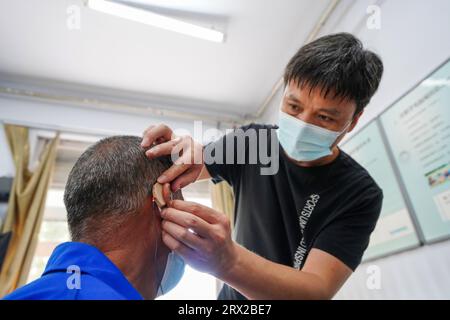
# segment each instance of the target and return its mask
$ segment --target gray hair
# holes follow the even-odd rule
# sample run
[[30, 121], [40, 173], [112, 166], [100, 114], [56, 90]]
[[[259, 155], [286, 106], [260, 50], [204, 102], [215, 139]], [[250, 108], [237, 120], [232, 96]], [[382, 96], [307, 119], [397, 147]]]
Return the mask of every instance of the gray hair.
[[[140, 146], [141, 138], [134, 136], [113, 136], [102, 140], [88, 148], [77, 161], [71, 171], [65, 188], [64, 201], [67, 211], [69, 229], [73, 241], [91, 237], [97, 231], [108, 233], [108, 228], [112, 228], [110, 221], [116, 221], [118, 225], [130, 214], [138, 213], [142, 208], [147, 198], [151, 195], [152, 187], [159, 175], [171, 165], [170, 157], [162, 157], [150, 160], [145, 155], [145, 150]], [[105, 225], [103, 221], [109, 221]]]

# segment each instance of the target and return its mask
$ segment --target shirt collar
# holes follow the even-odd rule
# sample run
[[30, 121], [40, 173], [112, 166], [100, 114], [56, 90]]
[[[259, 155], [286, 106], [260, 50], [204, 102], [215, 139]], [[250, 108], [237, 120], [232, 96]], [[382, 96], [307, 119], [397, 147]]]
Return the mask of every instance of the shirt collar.
[[103, 282], [122, 295], [127, 299], [134, 300], [140, 300], [142, 297], [126, 278], [123, 274], [112, 262], [108, 257], [95, 247], [85, 243], [75, 242], [66, 242], [57, 246], [50, 257], [43, 275], [56, 272], [67, 272], [69, 266], [75, 265], [79, 267], [82, 274], [88, 274]]

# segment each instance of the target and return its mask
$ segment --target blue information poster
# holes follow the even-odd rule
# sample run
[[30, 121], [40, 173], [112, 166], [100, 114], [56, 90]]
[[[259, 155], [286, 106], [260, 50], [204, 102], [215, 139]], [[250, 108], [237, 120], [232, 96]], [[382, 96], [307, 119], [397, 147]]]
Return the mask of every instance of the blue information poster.
[[419, 240], [396, 177], [380, 132], [377, 122], [373, 121], [344, 144], [341, 148], [366, 169], [383, 191], [384, 196], [382, 210], [376, 227], [371, 236], [369, 246], [364, 255], [363, 259], [365, 260], [374, 258], [414, 247], [419, 245]]
[[398, 101], [381, 116], [381, 121], [396, 163], [424, 237], [427, 242], [435, 241], [450, 236], [450, 61], [445, 64]]

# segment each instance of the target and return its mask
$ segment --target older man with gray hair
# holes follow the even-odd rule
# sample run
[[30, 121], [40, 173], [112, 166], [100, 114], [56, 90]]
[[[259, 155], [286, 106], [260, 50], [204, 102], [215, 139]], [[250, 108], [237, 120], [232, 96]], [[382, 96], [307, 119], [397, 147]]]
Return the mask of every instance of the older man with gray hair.
[[51, 255], [42, 277], [8, 295], [5, 299], [151, 299], [166, 292], [176, 285], [184, 272], [184, 261], [165, 246], [161, 238], [161, 221], [159, 208], [155, 204], [152, 194], [152, 189], [158, 176], [171, 165], [170, 158], [164, 157], [148, 160], [140, 144], [141, 138], [131, 136], [114, 136], [100, 141], [85, 151], [75, 164], [69, 176], [65, 191], [64, 200], [67, 210], [69, 227], [72, 241], [59, 245]]

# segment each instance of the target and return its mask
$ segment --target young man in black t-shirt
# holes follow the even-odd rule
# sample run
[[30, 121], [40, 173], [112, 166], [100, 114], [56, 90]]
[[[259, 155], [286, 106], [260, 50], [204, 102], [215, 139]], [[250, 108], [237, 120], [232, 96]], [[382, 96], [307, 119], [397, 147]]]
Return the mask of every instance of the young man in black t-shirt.
[[342, 33], [323, 37], [302, 47], [287, 65], [284, 76], [285, 88], [281, 104], [279, 126], [272, 126], [252, 124], [241, 128], [204, 147], [193, 141], [191, 137], [176, 138], [168, 127], [163, 125], [151, 127], [144, 134], [142, 146], [149, 147], [156, 142], [158, 146], [148, 149], [147, 154], [150, 158], [183, 150], [182, 156], [157, 181], [170, 184], [173, 191], [199, 179], [212, 178], [214, 182], [225, 180], [232, 186], [235, 196], [234, 229], [233, 240], [230, 234], [229, 220], [212, 209], [185, 201], [172, 201], [162, 213], [163, 240], [169, 248], [183, 256], [186, 262], [198, 269], [215, 275], [226, 283], [220, 294], [220, 299], [329, 299], [335, 294], [359, 264], [380, 213], [383, 195], [381, 190], [370, 176], [368, 172], [336, 146], [348, 131], [353, 130], [364, 109], [377, 89], [383, 72], [382, 61], [373, 53], [363, 49], [361, 42], [349, 34]]

